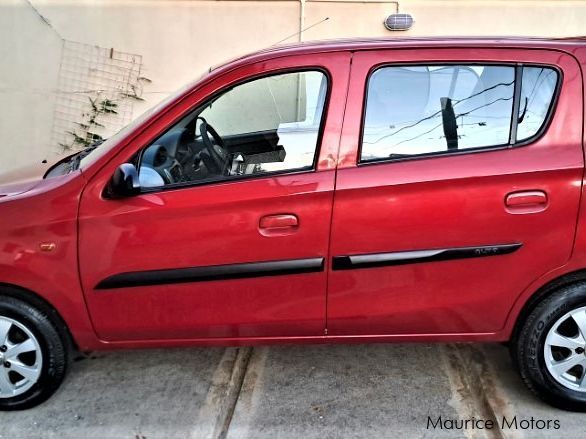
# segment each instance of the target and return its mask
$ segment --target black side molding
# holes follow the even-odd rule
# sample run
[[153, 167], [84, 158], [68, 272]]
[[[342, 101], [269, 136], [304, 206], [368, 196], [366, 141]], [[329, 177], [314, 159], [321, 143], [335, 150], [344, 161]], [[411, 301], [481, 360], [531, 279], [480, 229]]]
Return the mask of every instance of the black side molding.
[[320, 272], [324, 270], [324, 258], [301, 259], [220, 265], [172, 269], [130, 272], [113, 275], [99, 282], [95, 289], [99, 290], [130, 287], [209, 281], [236, 279]]
[[427, 262], [484, 257], [502, 255], [512, 253], [519, 249], [523, 245], [520, 243], [515, 243], [511, 244], [493, 245], [474, 247], [467, 247], [397, 252], [341, 256], [333, 256], [332, 265], [332, 270], [345, 270], [409, 264]]

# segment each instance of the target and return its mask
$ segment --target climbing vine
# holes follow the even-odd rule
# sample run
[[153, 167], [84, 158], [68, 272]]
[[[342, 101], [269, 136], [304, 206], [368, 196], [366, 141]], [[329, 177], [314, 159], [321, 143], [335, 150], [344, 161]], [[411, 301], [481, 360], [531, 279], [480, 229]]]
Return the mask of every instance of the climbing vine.
[[[59, 143], [64, 151], [70, 151], [82, 149], [96, 143], [104, 140], [103, 136], [97, 132], [101, 129], [107, 129], [106, 120], [108, 115], [117, 115], [120, 102], [125, 99], [130, 99], [138, 101], [145, 101], [140, 95], [142, 94], [142, 86], [131, 85], [129, 92], [122, 92], [118, 93], [118, 101], [104, 96], [102, 92], [97, 92], [93, 98], [88, 96], [89, 103], [88, 110], [82, 113], [80, 121], [75, 123], [76, 128], [67, 132], [71, 139], [69, 143]], [[140, 85], [144, 82], [152, 82], [147, 78], [139, 76], [138, 81]]]

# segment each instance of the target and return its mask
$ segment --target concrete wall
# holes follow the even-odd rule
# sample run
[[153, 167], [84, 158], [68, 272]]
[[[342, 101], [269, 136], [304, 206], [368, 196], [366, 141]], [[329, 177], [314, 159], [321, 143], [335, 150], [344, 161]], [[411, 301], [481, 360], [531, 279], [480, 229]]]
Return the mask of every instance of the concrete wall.
[[29, 7], [22, 7], [22, 2], [18, 0], [0, 0], [0, 171], [10, 169], [33, 158], [44, 155], [49, 145], [48, 140], [52, 129], [56, 86], [62, 47], [62, 39], [46, 25], [36, 12]]
[[[44, 158], [59, 148], [51, 142], [63, 41], [73, 41], [140, 55], [142, 59], [141, 74], [153, 81], [144, 85], [141, 96], [145, 100], [133, 102], [133, 116], [138, 115], [184, 83], [198, 76], [206, 69], [225, 60], [278, 42], [360, 36], [490, 35], [570, 36], [583, 34], [586, 20], [586, 1], [540, 1], [518, 0], [483, 1], [471, 0], [405, 0], [400, 2], [400, 11], [412, 14], [415, 20], [413, 28], [406, 32], [388, 32], [382, 24], [385, 17], [397, 10], [395, 2], [336, 0], [257, 0], [253, 1], [163, 0], [0, 0], [0, 138], [0, 171], [11, 169], [30, 161]], [[308, 28], [302, 35], [296, 35], [300, 28]]]

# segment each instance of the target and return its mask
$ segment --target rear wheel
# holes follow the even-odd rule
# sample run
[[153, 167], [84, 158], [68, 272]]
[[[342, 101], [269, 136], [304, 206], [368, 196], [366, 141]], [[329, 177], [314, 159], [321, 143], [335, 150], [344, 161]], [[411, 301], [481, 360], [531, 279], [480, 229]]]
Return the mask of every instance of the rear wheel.
[[0, 410], [17, 410], [32, 407], [46, 400], [60, 385], [65, 375], [68, 355], [66, 344], [57, 328], [56, 323], [51, 320], [47, 313], [17, 298], [0, 295]]
[[579, 283], [561, 289], [545, 299], [530, 313], [520, 330], [517, 338], [512, 346], [514, 359], [527, 386], [541, 398], [552, 405], [566, 410], [586, 411], [586, 283]]

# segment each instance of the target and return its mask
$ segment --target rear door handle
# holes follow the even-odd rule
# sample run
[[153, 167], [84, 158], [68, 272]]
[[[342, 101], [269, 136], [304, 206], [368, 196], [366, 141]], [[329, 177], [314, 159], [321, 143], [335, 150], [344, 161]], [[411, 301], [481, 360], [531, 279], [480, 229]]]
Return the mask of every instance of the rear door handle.
[[505, 205], [508, 211], [512, 213], [530, 213], [542, 211], [546, 209], [548, 204], [548, 196], [544, 191], [538, 190], [532, 190], [528, 191], [521, 191], [509, 193], [505, 198]]
[[297, 216], [293, 214], [271, 214], [273, 215], [262, 216], [259, 222], [259, 229], [260, 233], [266, 236], [272, 236], [292, 233], [299, 228], [299, 221]]

